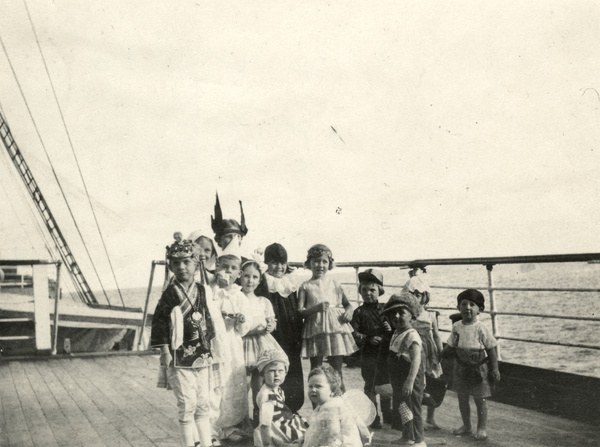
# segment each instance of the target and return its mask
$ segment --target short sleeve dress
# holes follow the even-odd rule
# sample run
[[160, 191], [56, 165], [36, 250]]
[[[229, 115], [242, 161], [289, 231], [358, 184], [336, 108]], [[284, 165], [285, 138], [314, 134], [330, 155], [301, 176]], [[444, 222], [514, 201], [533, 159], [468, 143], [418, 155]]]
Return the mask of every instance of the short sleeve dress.
[[326, 275], [318, 279], [312, 279], [303, 283], [299, 290], [305, 294], [305, 308], [308, 309], [323, 302], [329, 302], [330, 306], [327, 310], [314, 313], [305, 319], [302, 332], [302, 356], [306, 358], [321, 356], [346, 356], [356, 352], [358, 348], [352, 336], [353, 328], [349, 323], [343, 323], [341, 319], [345, 311], [342, 302], [344, 292], [340, 285], [333, 279]]
[[[245, 363], [248, 368], [254, 368], [263, 351], [268, 350], [273, 350], [284, 351], [270, 333], [261, 333], [263, 334], [245, 335], [243, 338]], [[275, 319], [275, 314], [271, 303], [267, 298], [260, 296], [248, 296], [248, 312], [246, 318], [249, 323], [249, 331], [266, 328], [267, 324], [267, 319]]]

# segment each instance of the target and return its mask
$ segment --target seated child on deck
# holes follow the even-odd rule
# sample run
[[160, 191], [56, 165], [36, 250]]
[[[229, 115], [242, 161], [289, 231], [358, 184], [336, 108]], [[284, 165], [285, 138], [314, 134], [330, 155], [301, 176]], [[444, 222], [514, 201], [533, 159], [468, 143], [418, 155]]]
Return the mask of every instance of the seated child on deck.
[[254, 432], [254, 443], [256, 447], [265, 446], [285, 446], [289, 444], [302, 442], [307, 426], [306, 421], [300, 416], [292, 411], [286, 406], [284, 393], [281, 387], [285, 380], [289, 363], [287, 356], [281, 350], [267, 350], [262, 353], [257, 363], [257, 368], [265, 382], [256, 397], [259, 424]]

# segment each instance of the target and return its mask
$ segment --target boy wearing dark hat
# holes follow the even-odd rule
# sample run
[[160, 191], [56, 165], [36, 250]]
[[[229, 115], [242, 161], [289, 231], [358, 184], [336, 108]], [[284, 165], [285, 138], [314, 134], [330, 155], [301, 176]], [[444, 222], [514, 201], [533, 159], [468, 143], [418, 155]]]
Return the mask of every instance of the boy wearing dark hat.
[[[380, 314], [384, 305], [378, 301], [379, 297], [384, 294], [383, 283], [383, 276], [378, 270], [368, 269], [358, 274], [359, 283], [358, 290], [364, 302], [354, 312], [351, 324], [355, 330], [354, 334], [360, 348], [361, 362], [361, 374], [365, 382], [364, 389], [365, 393], [377, 407], [375, 387], [390, 384], [387, 366], [388, 349], [392, 333], [391, 325]], [[380, 395], [380, 402], [383, 419], [388, 423], [394, 423], [391, 408], [391, 400], [389, 396]], [[380, 415], [378, 414], [370, 427], [376, 429], [382, 428]]]
[[211, 430], [209, 418], [209, 368], [213, 363], [221, 361], [221, 354], [218, 350], [216, 340], [225, 331], [222, 319], [213, 304], [210, 290], [203, 285], [194, 281], [194, 275], [199, 264], [199, 249], [191, 240], [182, 240], [181, 233], [175, 233], [175, 243], [167, 248], [168, 265], [175, 277], [162, 294], [153, 315], [150, 347], [161, 349], [160, 362], [162, 367], [166, 369], [167, 384], [174, 392], [177, 400], [179, 424], [185, 447], [195, 446], [198, 438], [202, 447], [211, 446]]
[[277, 323], [276, 329], [271, 333], [289, 358], [289, 368], [286, 380], [281, 386], [286, 396], [286, 404], [295, 413], [302, 408], [304, 401], [304, 385], [301, 358], [301, 338], [303, 321], [297, 310], [298, 306], [297, 290], [302, 280], [289, 273], [287, 251], [281, 244], [274, 243], [266, 247], [264, 254], [264, 261], [268, 268], [255, 292], [256, 296], [264, 296], [271, 302]]
[[477, 409], [478, 421], [475, 439], [480, 440], [487, 440], [487, 404], [486, 399], [492, 395], [492, 382], [497, 383], [500, 379], [500, 374], [498, 369], [497, 342], [490, 329], [479, 320], [478, 315], [485, 309], [485, 300], [482, 293], [474, 289], [467, 289], [457, 296], [457, 307], [460, 312], [462, 319], [454, 323], [446, 346], [440, 355], [442, 357], [454, 356], [455, 362], [453, 381], [453, 389], [458, 393], [459, 408], [463, 424], [460, 428], [453, 431], [454, 435], [464, 435], [472, 433], [470, 414], [469, 396], [473, 395]]
[[406, 290], [396, 295], [392, 295], [382, 310], [382, 314], [389, 318], [395, 331], [390, 342], [388, 361], [388, 370], [393, 391], [393, 406], [400, 414], [403, 426], [402, 430], [403, 434], [399, 444], [417, 447], [425, 447], [423, 422], [421, 409], [421, 405], [424, 389], [424, 368], [421, 360], [422, 342], [418, 332], [412, 327], [412, 323], [418, 316], [420, 312], [420, 301]]

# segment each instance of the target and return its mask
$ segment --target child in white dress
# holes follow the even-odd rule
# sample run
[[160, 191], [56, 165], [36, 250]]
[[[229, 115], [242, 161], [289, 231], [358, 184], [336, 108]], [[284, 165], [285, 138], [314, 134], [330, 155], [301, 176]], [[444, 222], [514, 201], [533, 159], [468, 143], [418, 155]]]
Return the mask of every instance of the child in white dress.
[[259, 284], [262, 275], [259, 264], [254, 261], [247, 261], [242, 265], [241, 278], [241, 290], [246, 295], [248, 302], [248, 312], [246, 316], [248, 324], [248, 331], [243, 338], [244, 348], [244, 355], [247, 371], [251, 378], [250, 387], [252, 394], [252, 403], [255, 399], [262, 385], [262, 379], [257, 367], [258, 360], [264, 351], [283, 351], [271, 333], [275, 328], [276, 324], [274, 311], [271, 303], [266, 297], [256, 296], [254, 292]]
[[246, 316], [248, 312], [248, 300], [235, 281], [240, 275], [241, 259], [233, 254], [219, 256], [212, 288], [214, 296], [222, 314], [226, 329], [226, 336], [230, 358], [229, 367], [224, 369], [221, 379], [223, 384], [222, 394], [220, 398], [220, 413], [215, 425], [216, 430], [221, 438], [236, 442], [242, 441], [243, 433], [237, 426], [243, 422], [248, 413], [246, 370], [244, 356], [243, 337], [248, 331], [248, 324]]

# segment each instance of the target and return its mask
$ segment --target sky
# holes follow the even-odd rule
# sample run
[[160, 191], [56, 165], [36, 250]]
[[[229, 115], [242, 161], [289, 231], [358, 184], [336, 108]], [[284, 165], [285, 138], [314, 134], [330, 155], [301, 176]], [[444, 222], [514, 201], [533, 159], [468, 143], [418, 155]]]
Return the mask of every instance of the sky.
[[[45, 146], [105, 285], [112, 287], [105, 256], [28, 15], [32, 20], [64, 118], [120, 287], [146, 286], [152, 260], [162, 258], [175, 230], [186, 235], [197, 228], [210, 235], [210, 220], [217, 190], [225, 217], [239, 219], [239, 199], [243, 202], [249, 233], [244, 242], [246, 251], [280, 241], [288, 250], [291, 260], [302, 261], [312, 243], [327, 243], [337, 261], [405, 260], [423, 258], [600, 252], [600, 51], [600, 5], [594, 1], [404, 2], [179, 1], [85, 2], [66, 0], [28, 2], [0, 0], [0, 36], [13, 68], [3, 51], [0, 55], [0, 104], [16, 140], [85, 273], [89, 269], [86, 257], [54, 181], [53, 174], [14, 77], [14, 70]], [[0, 258], [47, 258], [24, 195], [6, 154], [0, 154], [0, 213]]]

